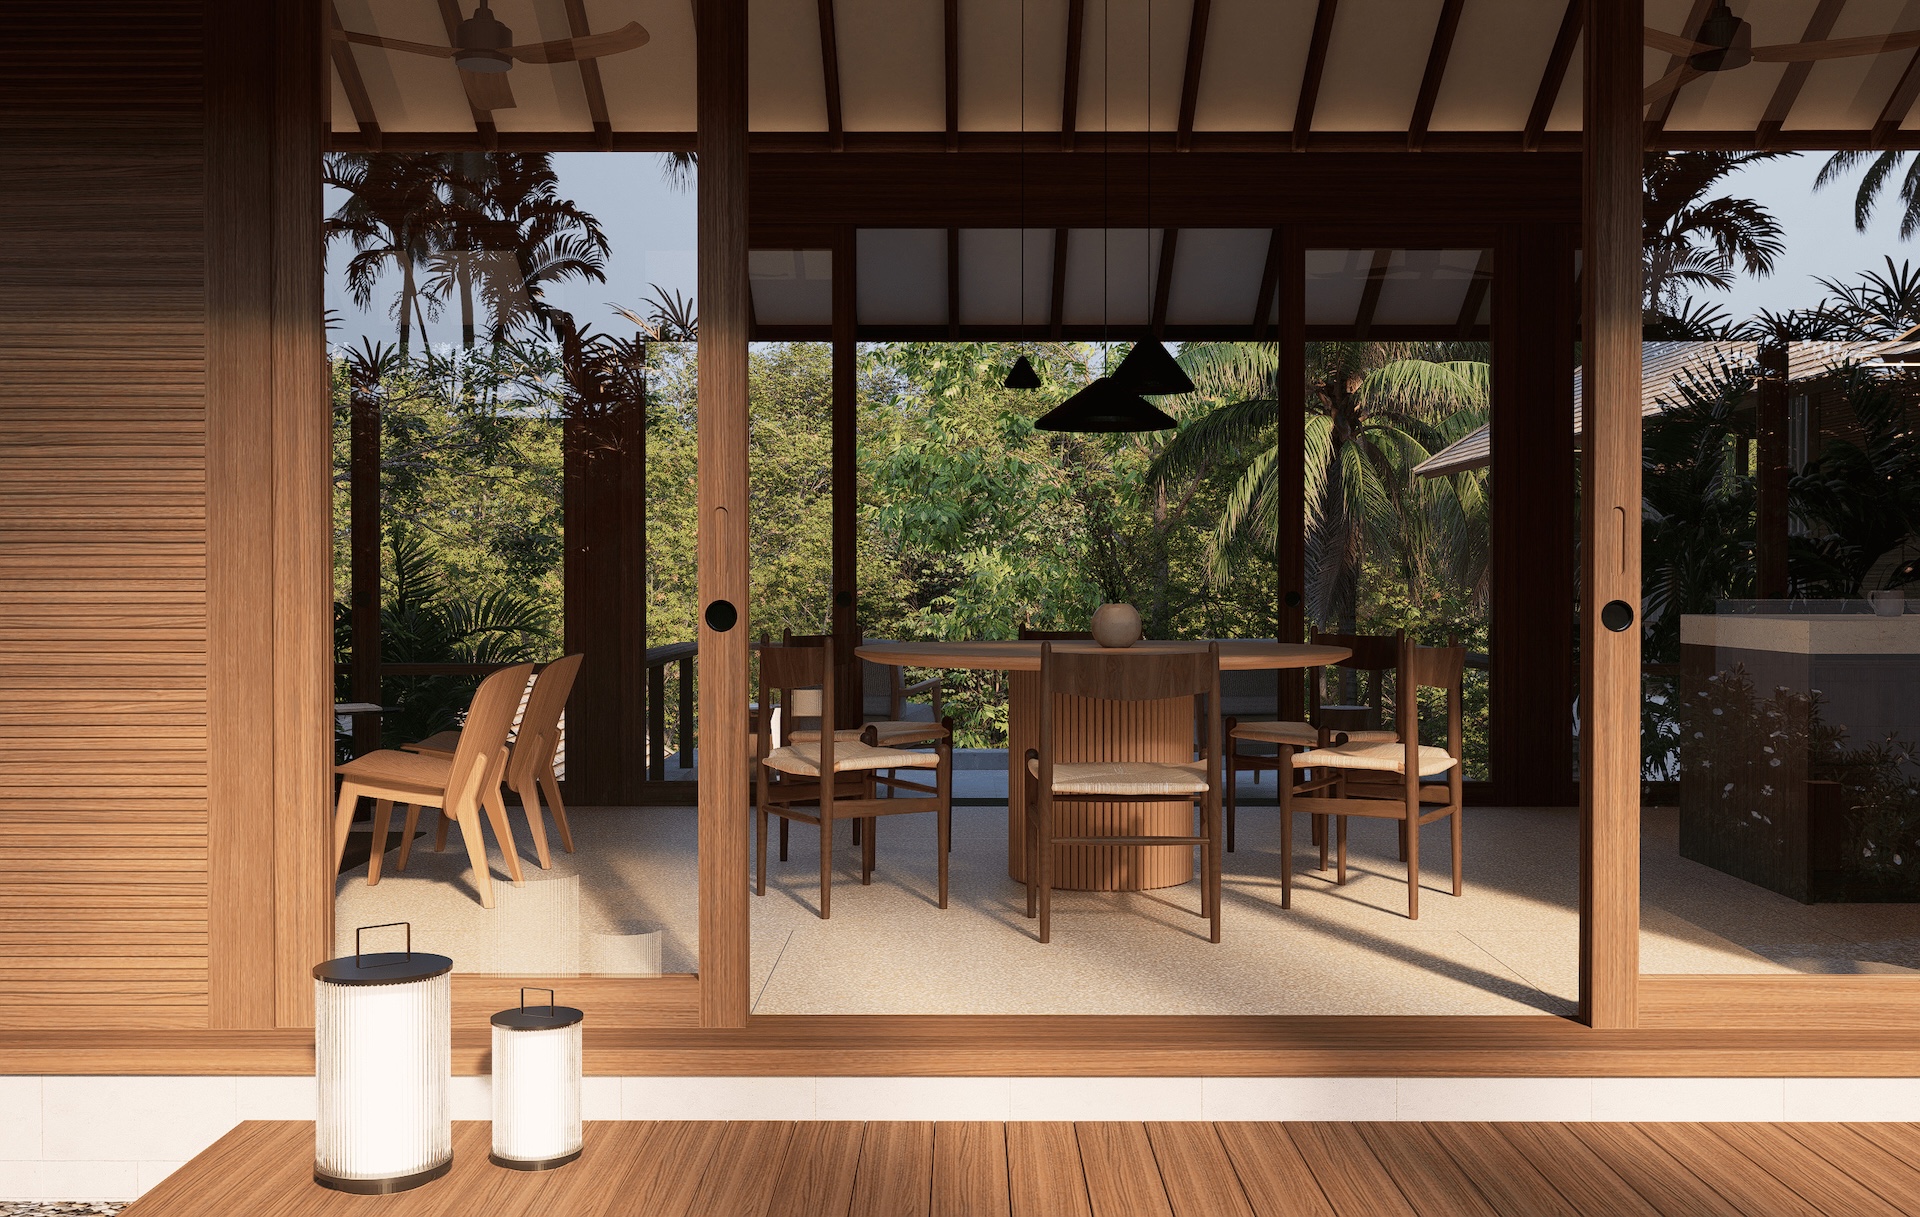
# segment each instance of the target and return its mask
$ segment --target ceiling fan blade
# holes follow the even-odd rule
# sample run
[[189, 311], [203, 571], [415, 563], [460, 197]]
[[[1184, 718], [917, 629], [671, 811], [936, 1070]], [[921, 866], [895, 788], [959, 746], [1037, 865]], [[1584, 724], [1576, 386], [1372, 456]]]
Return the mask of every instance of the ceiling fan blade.
[[536, 44], [529, 44], [504, 48], [507, 54], [518, 60], [542, 63], [558, 63], [589, 59], [615, 54], [641, 47], [650, 41], [650, 33], [637, 22], [631, 22], [613, 31]]
[[1752, 56], [1755, 61], [1772, 62], [1797, 62], [1839, 59], [1920, 47], [1920, 31], [1900, 31], [1888, 34], [1789, 44], [1780, 44], [1753, 48]]
[[1643, 97], [1643, 104], [1649, 105], [1677, 91], [1704, 73], [1684, 63], [1646, 88]]
[[344, 29], [336, 29], [333, 33], [334, 37], [352, 43], [385, 49], [449, 59], [455, 54], [452, 48], [383, 37]]
[[517, 104], [509, 84], [508, 73], [502, 72], [478, 73], [459, 68], [459, 75], [470, 102], [475, 109], [485, 112], [515, 108]]
[[1648, 26], [1644, 30], [1644, 41], [1647, 46], [1681, 56], [1690, 56], [1699, 52], [1715, 49], [1680, 36]]

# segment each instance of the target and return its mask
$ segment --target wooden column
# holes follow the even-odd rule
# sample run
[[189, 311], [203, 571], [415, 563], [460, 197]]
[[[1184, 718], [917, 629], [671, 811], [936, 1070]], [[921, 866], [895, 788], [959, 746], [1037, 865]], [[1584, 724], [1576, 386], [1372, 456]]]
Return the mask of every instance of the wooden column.
[[[1278, 642], [1305, 641], [1305, 533], [1306, 529], [1304, 428], [1305, 416], [1305, 250], [1297, 226], [1276, 230], [1274, 239], [1280, 243], [1278, 263], [1279, 323], [1277, 331], [1278, 469], [1279, 518], [1276, 545]], [[1279, 673], [1282, 716], [1291, 719], [1305, 718], [1305, 674], [1295, 668]]]
[[1595, 1027], [1624, 1028], [1635, 1023], [1639, 924], [1641, 481], [1641, 318], [1643, 6], [1640, 0], [1587, 5], [1584, 86], [1584, 459], [1582, 527], [1581, 924], [1581, 1016]]
[[[372, 368], [350, 371], [349, 398], [349, 491], [351, 655], [350, 680], [352, 700], [380, 704], [382, 531], [380, 521], [382, 439], [378, 384]], [[353, 717], [354, 754], [362, 755], [380, 748], [381, 716], [362, 713]]]
[[1503, 228], [1495, 258], [1492, 319], [1491, 514], [1490, 768], [1498, 802], [1530, 806], [1570, 804], [1573, 800], [1573, 672], [1567, 655], [1575, 637], [1576, 488], [1573, 401], [1575, 367], [1574, 232], [1561, 225], [1528, 225]]
[[852, 227], [841, 227], [836, 233], [832, 267], [832, 535], [832, 624], [840, 670], [836, 677], [836, 721], [859, 724], [863, 717], [863, 690], [860, 659], [853, 653], [861, 634], [858, 610], [858, 473], [856, 232]]
[[747, 0], [703, 0], [698, 7], [698, 296], [700, 315], [698, 366], [698, 458], [699, 742], [701, 765], [698, 802], [699, 834], [701, 1023], [707, 1027], [744, 1027], [749, 1009], [749, 958], [747, 868], [748, 545], [747, 362], [750, 317], [747, 257]]
[[1755, 596], [1762, 599], [1783, 599], [1788, 596], [1788, 540], [1787, 483], [1790, 476], [1788, 386], [1788, 352], [1783, 341], [1767, 341], [1759, 347], [1760, 376], [1757, 386], [1757, 483]]

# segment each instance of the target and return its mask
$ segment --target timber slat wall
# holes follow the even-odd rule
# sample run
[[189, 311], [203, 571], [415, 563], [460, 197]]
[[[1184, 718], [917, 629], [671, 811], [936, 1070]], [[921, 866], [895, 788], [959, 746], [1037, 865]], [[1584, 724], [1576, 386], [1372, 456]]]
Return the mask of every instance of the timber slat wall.
[[[325, 405], [319, 342], [317, 244], [317, 72], [277, 49], [274, 21], [310, 16], [305, 0], [270, 10], [221, 0], [14, 7], [8, 27], [20, 65], [0, 82], [0, 418], [0, 790], [0, 849], [9, 877], [0, 888], [0, 1027], [118, 1030], [299, 1025], [312, 999], [280, 974], [308, 966], [322, 943], [317, 814], [325, 795], [325, 599], [302, 603], [303, 588], [325, 592]], [[314, 196], [305, 208], [277, 208], [274, 190]], [[297, 110], [292, 131], [272, 124]]]

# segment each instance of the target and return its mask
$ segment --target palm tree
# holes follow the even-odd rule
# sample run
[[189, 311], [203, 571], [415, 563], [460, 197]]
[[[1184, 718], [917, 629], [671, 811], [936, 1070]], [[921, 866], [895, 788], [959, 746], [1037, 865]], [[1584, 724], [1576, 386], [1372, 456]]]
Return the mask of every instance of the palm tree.
[[1889, 255], [1885, 258], [1886, 275], [1873, 271], [1862, 272], [1854, 285], [1824, 278], [1817, 281], [1837, 298], [1831, 305], [1824, 301], [1818, 311], [1830, 314], [1839, 328], [1852, 338], [1869, 341], [1890, 341], [1901, 337], [1920, 323], [1920, 274], [1905, 260], [1896, 268]]
[[1781, 226], [1765, 207], [1751, 199], [1707, 196], [1723, 178], [1745, 166], [1794, 152], [1648, 152], [1644, 163], [1644, 309], [1660, 318], [1681, 315], [1691, 302], [1685, 298], [1688, 287], [1728, 290], [1739, 272], [1762, 276], [1770, 274], [1784, 249]]
[[610, 243], [596, 218], [559, 193], [558, 178], [548, 153], [462, 154], [449, 178], [450, 220], [428, 261], [434, 272], [425, 289], [437, 300], [457, 293], [461, 309], [463, 344], [472, 346], [475, 333], [476, 294], [491, 318], [490, 339], [496, 345], [515, 329], [555, 332], [556, 309], [544, 298], [547, 286], [573, 277], [603, 283]]
[[424, 332], [429, 307], [438, 303], [418, 286], [415, 270], [427, 261], [441, 241], [448, 217], [444, 191], [449, 175], [445, 156], [423, 153], [328, 153], [323, 172], [324, 184], [344, 192], [347, 197], [322, 227], [327, 244], [343, 238], [357, 251], [344, 270], [349, 293], [360, 308], [369, 307], [375, 285], [386, 270], [398, 270], [402, 287], [391, 309], [399, 328], [399, 346], [403, 355], [409, 348], [412, 326], [416, 316]]
[[[1312, 619], [1355, 629], [1361, 568], [1369, 550], [1389, 556], [1413, 590], [1439, 576], [1483, 592], [1487, 566], [1485, 474], [1473, 472], [1432, 479], [1415, 478], [1411, 471], [1420, 461], [1487, 420], [1488, 368], [1459, 343], [1314, 343], [1308, 347], [1305, 488], [1307, 504], [1307, 611]], [[1274, 553], [1279, 515], [1277, 349], [1270, 344], [1188, 344], [1179, 355], [1200, 400], [1220, 403], [1181, 429], [1153, 465], [1150, 478], [1200, 478], [1218, 467], [1240, 470], [1208, 549], [1209, 574], [1224, 580], [1228, 554], [1238, 546]]]
[[1817, 190], [1835, 182], [1855, 167], [1866, 161], [1867, 167], [1856, 189], [1854, 204], [1854, 220], [1857, 231], [1865, 233], [1882, 193], [1898, 179], [1897, 196], [1903, 209], [1900, 224], [1900, 239], [1909, 240], [1920, 230], [1920, 160], [1908, 165], [1904, 174], [1898, 172], [1910, 155], [1909, 151], [1885, 151], [1850, 150], [1833, 153], [1817, 176], [1813, 187]]

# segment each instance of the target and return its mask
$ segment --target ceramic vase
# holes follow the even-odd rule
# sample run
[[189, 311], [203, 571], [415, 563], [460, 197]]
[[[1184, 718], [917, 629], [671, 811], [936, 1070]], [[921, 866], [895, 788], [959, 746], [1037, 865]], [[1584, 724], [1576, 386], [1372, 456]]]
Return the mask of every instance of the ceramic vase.
[[1129, 604], [1105, 604], [1096, 609], [1092, 617], [1091, 630], [1096, 642], [1104, 648], [1128, 648], [1142, 638], [1141, 619], [1137, 610]]

